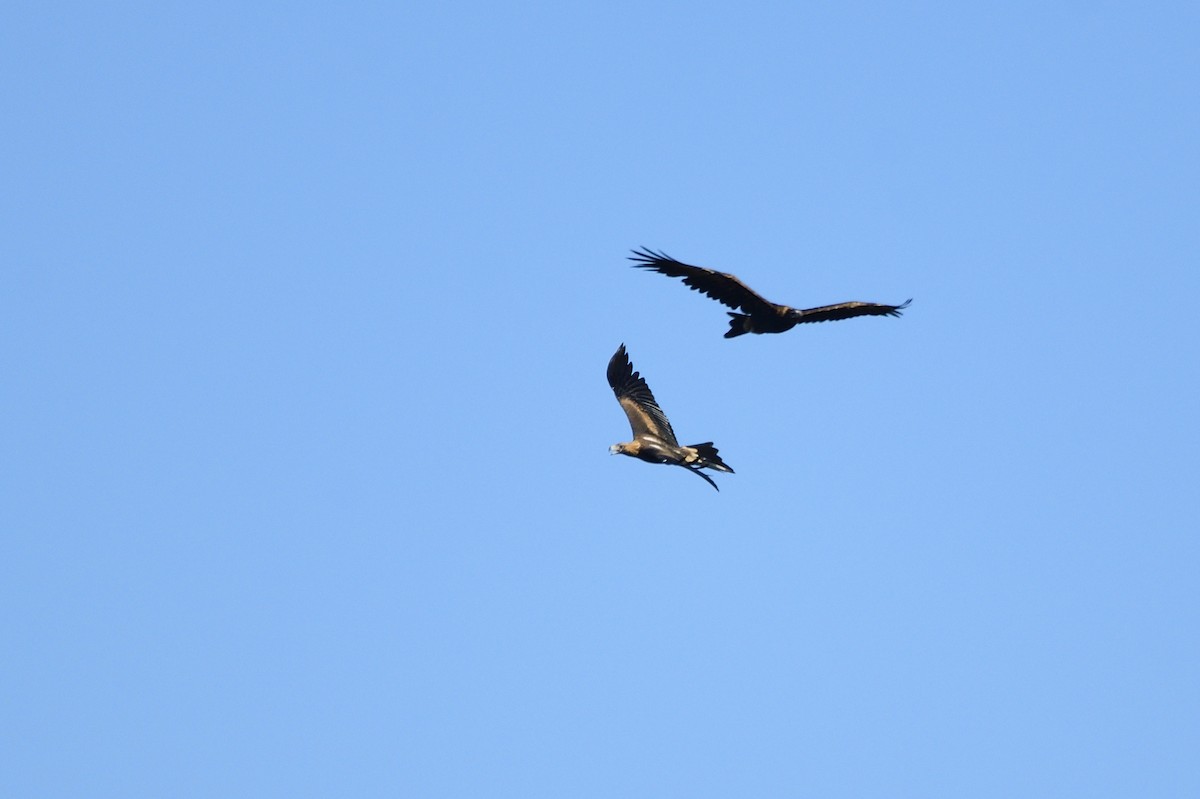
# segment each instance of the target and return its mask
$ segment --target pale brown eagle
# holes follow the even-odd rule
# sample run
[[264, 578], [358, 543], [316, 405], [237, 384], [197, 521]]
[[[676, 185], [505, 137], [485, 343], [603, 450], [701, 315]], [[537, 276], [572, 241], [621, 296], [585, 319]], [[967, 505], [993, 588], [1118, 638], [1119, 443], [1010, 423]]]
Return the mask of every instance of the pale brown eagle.
[[632, 367], [623, 343], [609, 361], [606, 379], [629, 420], [633, 435], [633, 441], [615, 444], [610, 447], [610, 454], [623, 454], [649, 462], [678, 465], [701, 477], [719, 491], [715, 481], [699, 470], [706, 468], [733, 474], [732, 469], [723, 462], [712, 442], [683, 446], [679, 445], [668, 419], [657, 403], [645, 381]]

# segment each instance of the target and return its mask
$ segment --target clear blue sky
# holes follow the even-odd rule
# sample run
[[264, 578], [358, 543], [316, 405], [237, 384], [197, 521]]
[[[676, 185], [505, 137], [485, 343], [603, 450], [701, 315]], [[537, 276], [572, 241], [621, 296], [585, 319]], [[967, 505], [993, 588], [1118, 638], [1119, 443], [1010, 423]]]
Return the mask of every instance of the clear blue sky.
[[[1193, 305], [1200, 293], [1200, 13], [1194, 3], [466, 4], [20, 3], [0, 13], [0, 218], [3, 495], [0, 511], [0, 794], [16, 797], [620, 797], [1179, 797], [1200, 795], [1200, 582], [1200, 334]], [[724, 309], [671, 280], [627, 267], [628, 249], [643, 245], [736, 274], [774, 300], [802, 306], [854, 299], [914, 303], [902, 319], [860, 319], [726, 341]], [[607, 455], [630, 430], [605, 381], [605, 363], [623, 341], [684, 441], [714, 440], [736, 475], [718, 475], [720, 494], [679, 470]]]

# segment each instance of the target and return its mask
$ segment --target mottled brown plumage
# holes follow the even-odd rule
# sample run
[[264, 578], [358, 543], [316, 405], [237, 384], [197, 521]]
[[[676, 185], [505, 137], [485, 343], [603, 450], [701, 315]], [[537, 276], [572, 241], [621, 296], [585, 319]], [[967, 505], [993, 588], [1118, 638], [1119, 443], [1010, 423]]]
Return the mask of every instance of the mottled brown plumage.
[[870, 315], [879, 316], [898, 316], [911, 303], [911, 299], [899, 305], [891, 305], [854, 301], [806, 309], [797, 309], [767, 301], [733, 275], [682, 263], [661, 252], [643, 248], [633, 252], [634, 267], [653, 270], [668, 276], [681, 278], [686, 285], [727, 306], [744, 313], [729, 312], [730, 326], [724, 337], [730, 338], [749, 333], [759, 334], [784, 332], [801, 323], [832, 321]]
[[611, 445], [609, 453], [629, 455], [651, 463], [663, 463], [681, 466], [698, 475], [719, 491], [715, 481], [699, 470], [705, 468], [732, 473], [732, 469], [723, 462], [712, 442], [685, 446], [679, 445], [668, 419], [657, 403], [644, 379], [633, 369], [623, 343], [609, 361], [606, 379], [629, 420], [633, 435], [633, 441]]

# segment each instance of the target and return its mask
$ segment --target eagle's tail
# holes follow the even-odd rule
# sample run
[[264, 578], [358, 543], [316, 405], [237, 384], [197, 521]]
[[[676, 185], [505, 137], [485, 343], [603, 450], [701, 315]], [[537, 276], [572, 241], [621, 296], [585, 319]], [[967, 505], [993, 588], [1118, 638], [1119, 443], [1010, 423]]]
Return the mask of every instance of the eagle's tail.
[[748, 315], [731, 312], [727, 312], [730, 317], [730, 328], [724, 335], [725, 338], [732, 338], [750, 332], [745, 322], [749, 319]]
[[691, 445], [689, 448], [695, 450], [699, 456], [699, 460], [695, 464], [695, 468], [709, 468], [723, 472], [734, 473], [733, 469], [723, 462], [712, 442]]

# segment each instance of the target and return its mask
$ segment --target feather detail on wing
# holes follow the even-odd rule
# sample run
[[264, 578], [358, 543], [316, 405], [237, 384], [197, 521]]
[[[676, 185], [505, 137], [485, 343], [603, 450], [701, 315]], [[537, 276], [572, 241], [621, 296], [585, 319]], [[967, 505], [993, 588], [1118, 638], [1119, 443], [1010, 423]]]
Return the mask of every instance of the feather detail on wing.
[[799, 323], [821, 322], [839, 320], [868, 315], [900, 317], [903, 309], [907, 308], [912, 300], [910, 299], [899, 305], [890, 305], [867, 302], [854, 301], [807, 309], [793, 309], [789, 315]]
[[610, 360], [607, 370], [608, 382], [628, 418], [635, 438], [645, 434], [654, 435], [673, 446], [679, 446], [666, 415], [659, 406], [644, 379], [633, 369], [623, 343]]
[[633, 250], [634, 255], [629, 257], [635, 267], [649, 269], [671, 277], [680, 277], [686, 285], [731, 308], [740, 309], [749, 314], [765, 314], [775, 312], [778, 306], [764, 299], [733, 275], [682, 263], [661, 252], [657, 252], [644, 247], [640, 250]]

